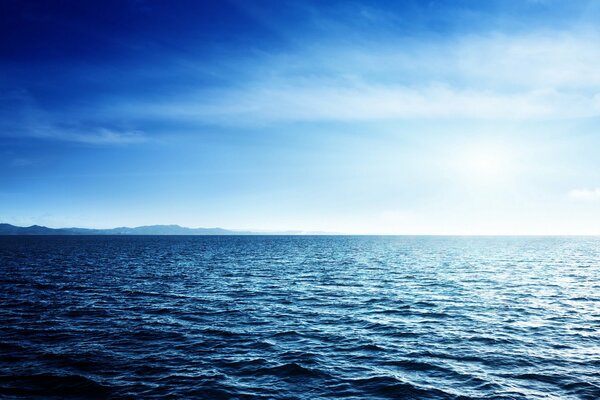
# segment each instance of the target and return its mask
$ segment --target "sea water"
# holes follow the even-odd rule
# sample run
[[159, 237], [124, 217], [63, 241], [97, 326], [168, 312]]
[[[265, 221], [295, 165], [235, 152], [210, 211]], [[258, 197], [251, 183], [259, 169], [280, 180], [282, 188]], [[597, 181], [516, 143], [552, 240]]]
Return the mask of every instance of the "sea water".
[[160, 398], [317, 399], [321, 398], [494, 399], [600, 399], [600, 237], [364, 237], [330, 236], [208, 236], [155, 237], [75, 236], [71, 237], [0, 237], [0, 398]]

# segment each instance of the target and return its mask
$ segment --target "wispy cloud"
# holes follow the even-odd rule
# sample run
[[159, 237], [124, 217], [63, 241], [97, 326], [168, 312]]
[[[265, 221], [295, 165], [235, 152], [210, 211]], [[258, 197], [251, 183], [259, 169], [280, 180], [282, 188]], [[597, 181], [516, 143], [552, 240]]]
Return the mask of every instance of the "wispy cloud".
[[600, 201], [600, 188], [593, 189], [574, 189], [569, 192], [569, 197], [577, 200], [586, 201]]
[[137, 131], [117, 131], [104, 128], [93, 128], [86, 131], [62, 130], [50, 127], [30, 132], [31, 137], [65, 141], [94, 145], [113, 145], [139, 143], [145, 142], [148, 138], [143, 132]]
[[545, 31], [519, 35], [496, 34], [485, 37], [466, 37], [460, 40], [448, 59], [451, 68], [455, 68], [458, 73], [481, 85], [501, 85], [510, 87], [567, 89], [591, 89], [597, 91], [600, 84], [600, 33], [590, 30], [579, 31]]
[[10, 166], [16, 168], [27, 167], [35, 165], [39, 163], [39, 160], [23, 157], [16, 157], [18, 158], [13, 158], [9, 163]]
[[[93, 145], [114, 145], [146, 142], [147, 137], [142, 131], [107, 128], [92, 122], [87, 122], [65, 117], [62, 113], [48, 111], [37, 105], [35, 99], [25, 91], [14, 91], [0, 97], [0, 105], [8, 105], [12, 111], [11, 115], [0, 122], [0, 135], [11, 137], [21, 137], [72, 142]], [[65, 124], [64, 120], [70, 121]]]
[[465, 36], [440, 43], [414, 40], [396, 41], [348, 46], [334, 42], [300, 50], [293, 53], [266, 56], [259, 60], [241, 62], [248, 79], [241, 85], [208, 90], [190, 87], [188, 91], [152, 104], [143, 101], [117, 105], [112, 111], [120, 110], [129, 115], [235, 125], [306, 121], [345, 121], [416, 118], [525, 119], [589, 118], [600, 115], [600, 35], [594, 32], [543, 32], [533, 34], [508, 36], [497, 34], [479, 37]]
[[288, 85], [255, 87], [226, 92], [209, 104], [194, 100], [144, 107], [152, 110], [152, 114], [172, 118], [210, 122], [231, 125], [259, 123], [333, 121], [349, 122], [354, 121], [412, 118], [530, 119], [549, 118], [580, 118], [600, 115], [600, 95], [591, 95], [560, 93], [553, 90], [536, 90], [511, 93], [500, 93], [482, 90], [459, 89], [443, 85], [433, 85], [416, 88], [401, 86], [363, 85], [349, 86]]

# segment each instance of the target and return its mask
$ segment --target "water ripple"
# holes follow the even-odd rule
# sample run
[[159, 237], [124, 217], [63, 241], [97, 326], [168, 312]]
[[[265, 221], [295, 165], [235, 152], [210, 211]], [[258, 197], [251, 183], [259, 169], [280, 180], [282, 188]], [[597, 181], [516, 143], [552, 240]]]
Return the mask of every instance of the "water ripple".
[[309, 237], [0, 237], [0, 398], [98, 398], [315, 399], [320, 398], [493, 399], [600, 399], [600, 238]]

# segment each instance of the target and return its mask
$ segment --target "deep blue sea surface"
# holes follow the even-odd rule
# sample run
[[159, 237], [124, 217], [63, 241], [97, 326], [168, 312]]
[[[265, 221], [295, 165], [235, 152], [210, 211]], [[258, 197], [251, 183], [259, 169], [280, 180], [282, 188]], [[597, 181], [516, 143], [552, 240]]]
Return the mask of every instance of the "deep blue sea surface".
[[374, 399], [379, 398], [438, 399], [600, 399], [600, 238], [382, 237], [127, 237], [0, 237], [0, 398], [105, 398]]

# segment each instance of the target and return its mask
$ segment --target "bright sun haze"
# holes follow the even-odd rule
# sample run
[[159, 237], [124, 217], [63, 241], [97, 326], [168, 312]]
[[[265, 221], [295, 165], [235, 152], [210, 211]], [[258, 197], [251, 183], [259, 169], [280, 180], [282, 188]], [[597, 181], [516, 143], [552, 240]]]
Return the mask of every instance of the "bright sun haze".
[[132, 1], [82, 2], [1, 2], [0, 19], [0, 221], [18, 225], [75, 226], [97, 228], [158, 224], [268, 231], [314, 231], [367, 234], [600, 234], [600, 1], [562, 1], [494, 0], [478, 2], [445, 1], [419, 2], [360, 1], [354, 2], [142, 2]]

